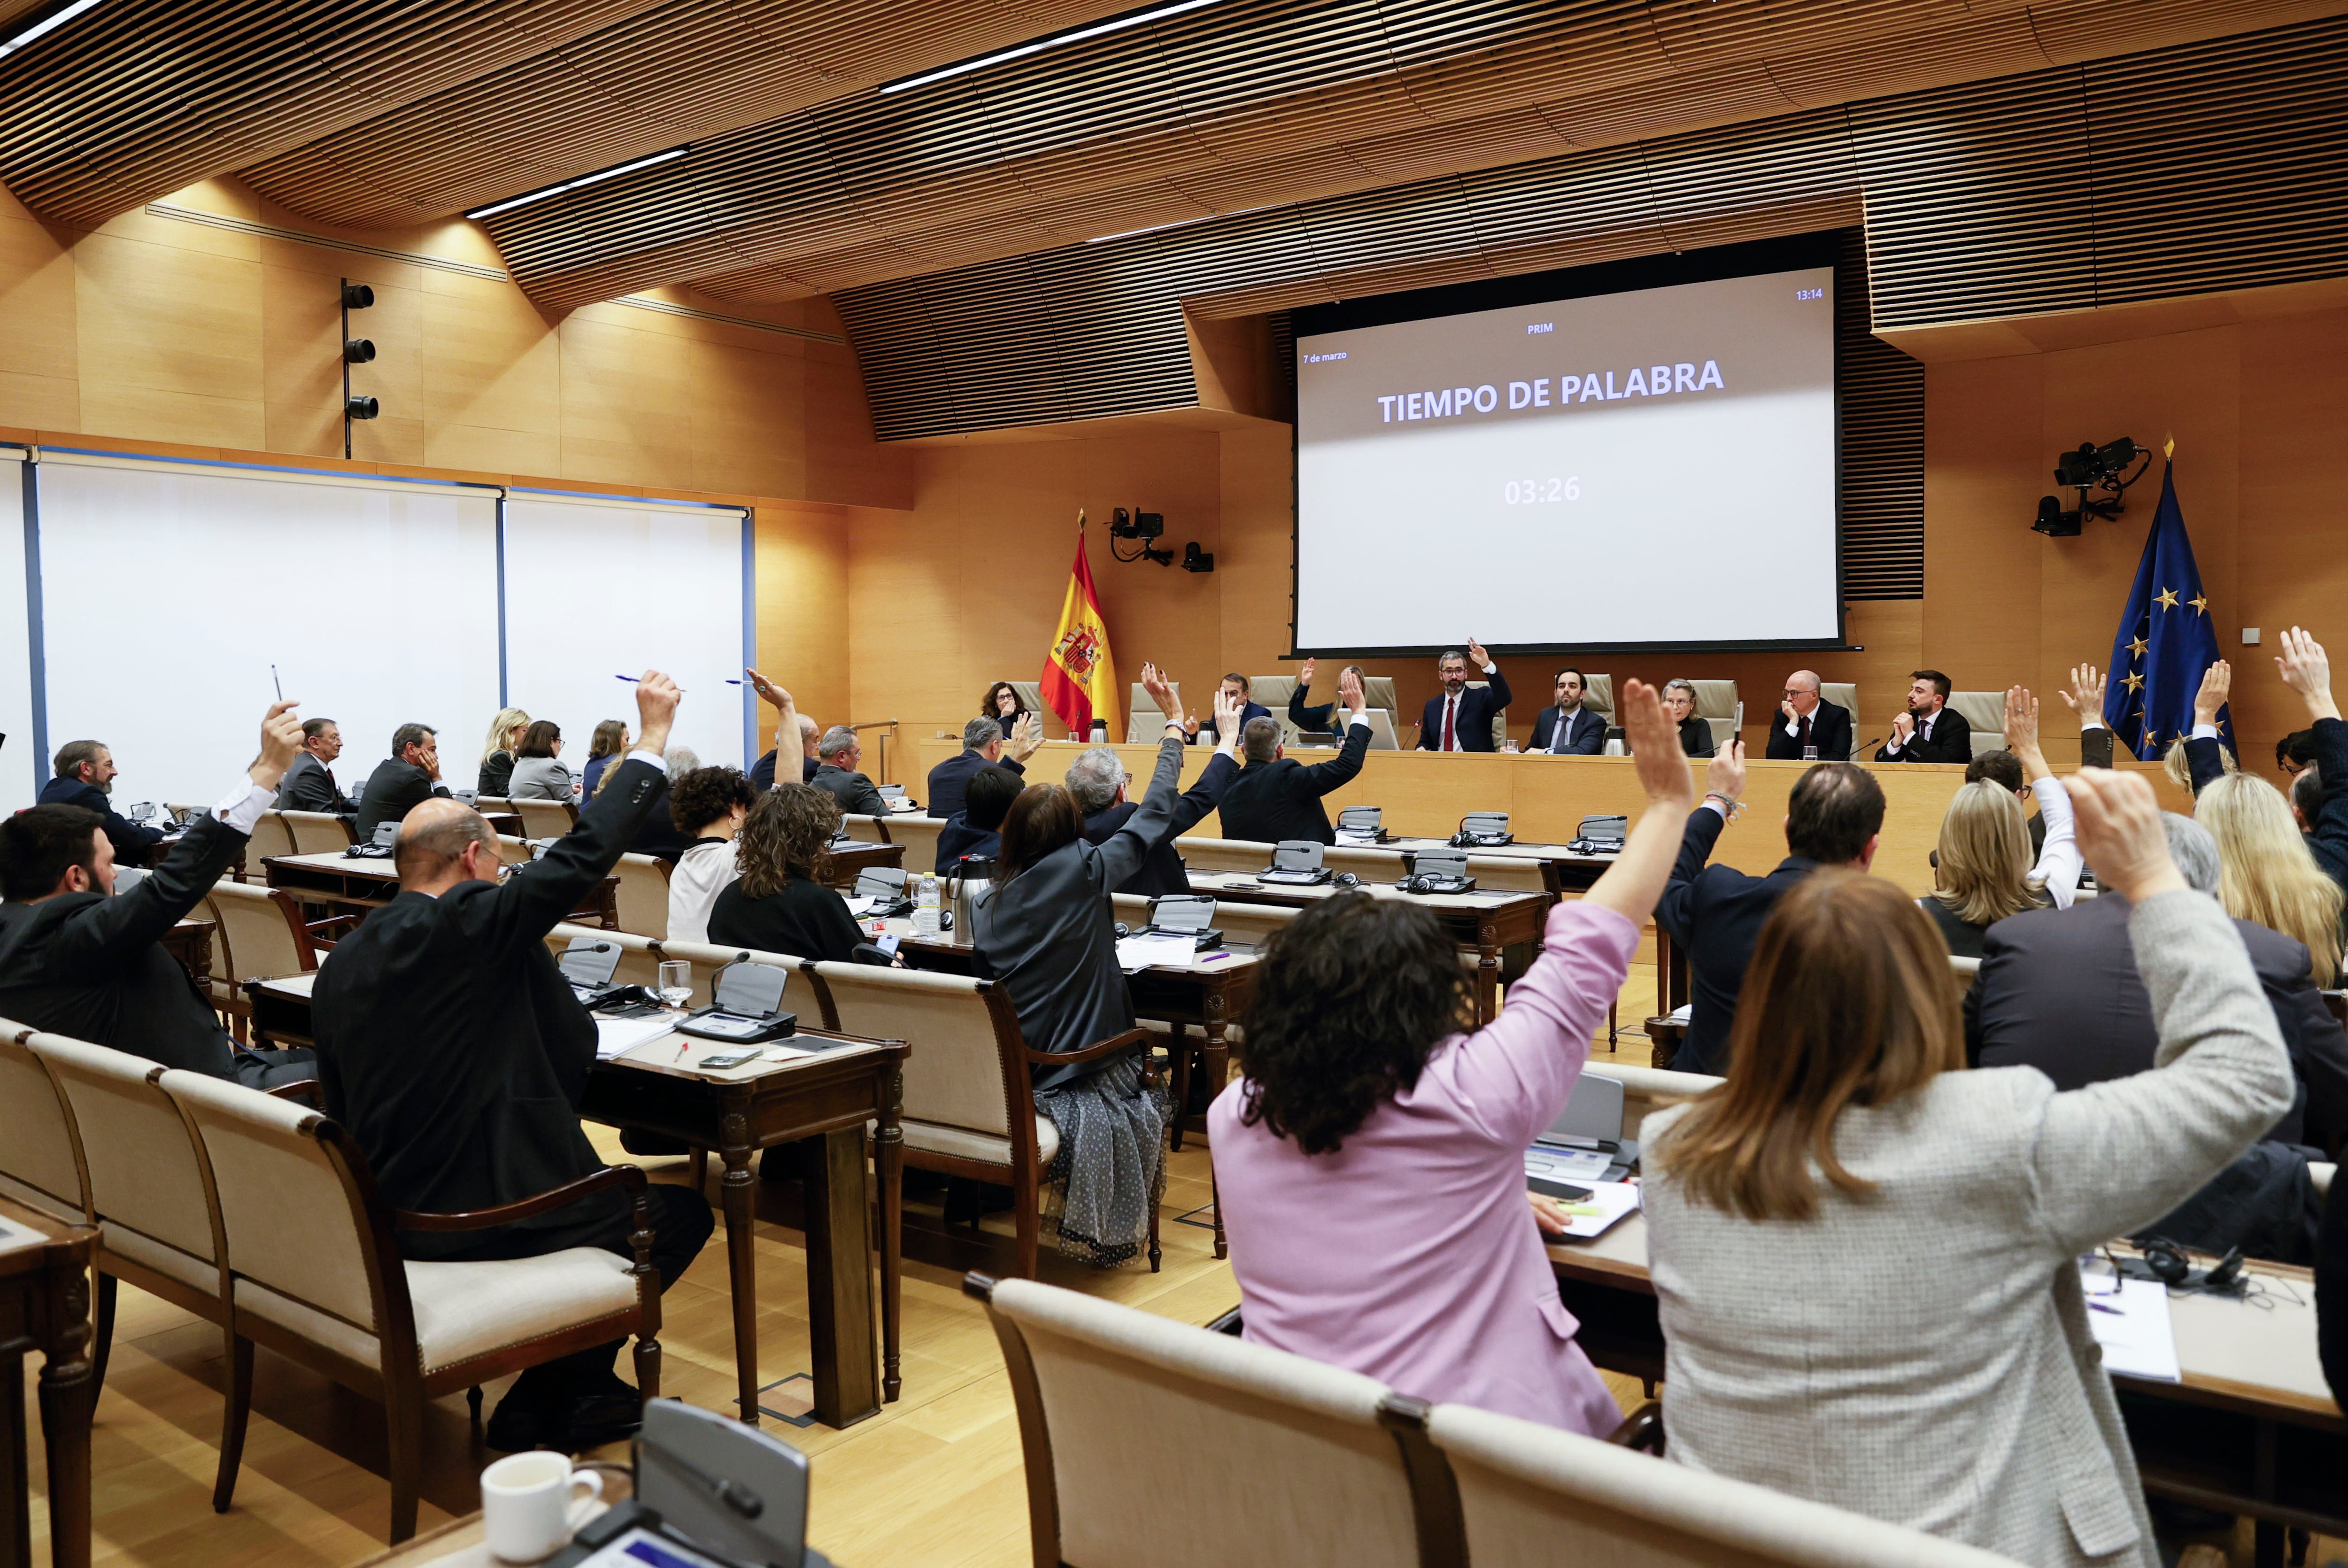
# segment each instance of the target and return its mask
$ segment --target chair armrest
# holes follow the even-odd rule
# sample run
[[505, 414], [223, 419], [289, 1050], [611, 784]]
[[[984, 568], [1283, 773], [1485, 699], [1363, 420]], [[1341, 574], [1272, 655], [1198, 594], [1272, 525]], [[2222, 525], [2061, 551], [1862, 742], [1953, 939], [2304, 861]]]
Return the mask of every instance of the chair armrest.
[[276, 1086], [263, 1091], [272, 1098], [303, 1101], [316, 1109], [323, 1109], [322, 1084], [314, 1078], [298, 1080]]
[[1130, 1049], [1150, 1038], [1146, 1028], [1137, 1027], [1107, 1039], [1070, 1052], [1045, 1052], [1023, 1046], [1024, 1057], [1032, 1065], [1062, 1066], [1082, 1064]]
[[582, 1178], [514, 1202], [482, 1211], [449, 1213], [396, 1211], [391, 1217], [395, 1229], [422, 1232], [457, 1232], [487, 1228], [513, 1222], [564, 1207], [600, 1191], [619, 1187], [641, 1195], [647, 1186], [643, 1169], [633, 1165], [609, 1166]]
[[1662, 1408], [1659, 1401], [1650, 1399], [1626, 1417], [1607, 1439], [1610, 1443], [1628, 1449], [1644, 1450], [1661, 1458], [1664, 1449], [1664, 1434]]

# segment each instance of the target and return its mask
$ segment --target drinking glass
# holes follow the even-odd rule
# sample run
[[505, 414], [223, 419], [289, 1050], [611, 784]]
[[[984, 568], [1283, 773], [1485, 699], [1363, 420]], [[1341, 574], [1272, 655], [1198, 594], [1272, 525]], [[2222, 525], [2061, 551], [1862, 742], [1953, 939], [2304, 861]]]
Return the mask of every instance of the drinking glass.
[[659, 964], [657, 980], [657, 993], [663, 1002], [674, 1008], [684, 1009], [690, 1002], [693, 995], [691, 965], [688, 961], [666, 960]]

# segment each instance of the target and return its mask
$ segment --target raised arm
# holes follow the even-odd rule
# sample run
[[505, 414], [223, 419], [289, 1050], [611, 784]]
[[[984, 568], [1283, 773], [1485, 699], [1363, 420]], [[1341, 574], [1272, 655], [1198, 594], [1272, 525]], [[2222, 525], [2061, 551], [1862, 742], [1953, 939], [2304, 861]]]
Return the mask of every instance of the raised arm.
[[[1117, 888], [1141, 868], [1150, 852], [1171, 830], [1186, 737], [1171, 691], [1158, 665], [1144, 664], [1140, 684], [1158, 703], [1166, 722], [1158, 761], [1141, 805], [1098, 850], [1097, 859], [1105, 890]], [[1217, 717], [1220, 721], [1218, 751], [1228, 756], [1237, 743], [1237, 706], [1219, 689], [1215, 697]]]
[[2083, 849], [2095, 862], [2106, 894], [2130, 901], [2129, 934], [2158, 1035], [2155, 1069], [2048, 1098], [2028, 1165], [2035, 1204], [2054, 1249], [2065, 1256], [2155, 1221], [2200, 1187], [2266, 1131], [2291, 1104], [2294, 1082], [2274, 1016], [2239, 935], [2218, 903], [2188, 888], [2168, 851], [2157, 804], [2148, 782], [2131, 773], [2089, 769], [2073, 777], [2072, 789]]
[[[1690, 940], [1694, 882], [1705, 867], [1714, 846], [1740, 800], [1746, 775], [1742, 738], [1733, 738], [1707, 764], [1705, 795], [1683, 823], [1681, 842], [1665, 887], [1653, 910], [1657, 923], [1675, 939], [1684, 943]], [[1684, 770], [1686, 763], [1674, 739], [1669, 759]]]
[[2057, 693], [2079, 722], [2081, 732], [2081, 766], [2109, 769], [2113, 763], [2115, 738], [2104, 717], [2106, 678], [2093, 664], [2072, 667], [2069, 685]]
[[1344, 737], [1338, 756], [1328, 761], [1306, 766], [1300, 770], [1308, 793], [1317, 799], [1339, 789], [1357, 777], [1364, 767], [1372, 732], [1365, 717], [1365, 697], [1359, 677], [1349, 670], [1339, 677], [1338, 703], [1346, 712]]
[[746, 676], [760, 698], [777, 708], [775, 752], [778, 774], [789, 779], [793, 777], [784, 773], [784, 758], [788, 756], [798, 756], [802, 750], [794, 700], [792, 695], [757, 670], [746, 667]]
[[[1663, 713], [1656, 690], [1634, 678], [1624, 681], [1617, 708], [1627, 734], [1633, 740], [1635, 770], [1647, 803], [1617, 859], [1583, 896], [1581, 902], [1611, 908], [1636, 924], [1654, 911], [1672, 875], [1684, 839], [1684, 820], [1694, 792], [1689, 769], [1673, 743], [1676, 727]], [[1742, 778], [1742, 742], [1731, 742], [1732, 758], [1714, 759]]]
[[1469, 637], [1468, 642], [1468, 655], [1472, 662], [1487, 675], [1489, 692], [1496, 710], [1509, 707], [1512, 700], [1512, 694], [1504, 675], [1478, 640]]
[[2048, 765], [2039, 743], [2039, 703], [2029, 691], [2018, 686], [2006, 692], [2003, 722], [2008, 746], [2021, 764], [2039, 807], [2045, 830], [2040, 856], [2031, 873], [2031, 881], [2043, 887], [2056, 908], [2067, 908], [2073, 903], [2082, 870], [2068, 794]]

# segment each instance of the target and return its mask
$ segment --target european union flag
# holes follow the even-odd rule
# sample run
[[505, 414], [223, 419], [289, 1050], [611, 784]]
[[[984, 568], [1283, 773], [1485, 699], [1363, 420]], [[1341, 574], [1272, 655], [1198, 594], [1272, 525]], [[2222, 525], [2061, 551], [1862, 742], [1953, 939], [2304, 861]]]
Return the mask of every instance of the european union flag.
[[[2112, 649], [2105, 716], [2119, 742], [2142, 760], [2158, 759], [2169, 745], [2191, 733], [2194, 700], [2205, 670], [2220, 656], [2216, 635], [2175, 489], [2172, 462], [2165, 466], [2163, 487], [2157, 512]], [[2221, 708], [2217, 718], [2222, 744], [2233, 750], [2230, 709]]]

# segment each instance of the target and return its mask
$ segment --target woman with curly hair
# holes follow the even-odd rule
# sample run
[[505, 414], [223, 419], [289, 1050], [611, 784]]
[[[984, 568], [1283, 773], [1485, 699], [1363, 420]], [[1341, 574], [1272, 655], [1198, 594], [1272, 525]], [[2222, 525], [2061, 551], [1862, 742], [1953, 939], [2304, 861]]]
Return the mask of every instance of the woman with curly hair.
[[1563, 1218], [1528, 1208], [1523, 1152], [1564, 1109], [1677, 855], [1694, 785], [1672, 721], [1652, 686], [1625, 680], [1620, 707], [1648, 805], [1617, 861], [1581, 900], [1560, 903], [1549, 915], [1545, 948], [1493, 1022], [1478, 1030], [1457, 948], [1430, 911], [1411, 902], [1344, 893], [1309, 908], [1267, 943], [1246, 1022], [1245, 1076], [1217, 1097], [1207, 1118], [1220, 1204], [1243, 1303], [1245, 1337], [1370, 1376], [1424, 1400], [1462, 1402], [1585, 1433], [1605, 1435], [1621, 1420], [1616, 1402], [1577, 1344], [1540, 1241], [1540, 1226]]
[[983, 697], [979, 712], [981, 717], [995, 720], [1007, 738], [1021, 719], [1029, 712], [1016, 689], [1010, 682], [997, 681], [991, 684]]
[[716, 944], [835, 962], [848, 962], [863, 937], [844, 900], [829, 885], [832, 864], [827, 849], [841, 820], [839, 805], [829, 793], [802, 783], [784, 783], [759, 798], [743, 820], [737, 853], [740, 875], [718, 894], [708, 921], [708, 940]]
[[703, 943], [708, 941], [708, 921], [717, 898], [738, 875], [736, 838], [757, 797], [746, 776], [737, 769], [721, 766], [695, 769], [675, 780], [669, 800], [673, 820], [693, 839], [669, 874], [667, 941]]

